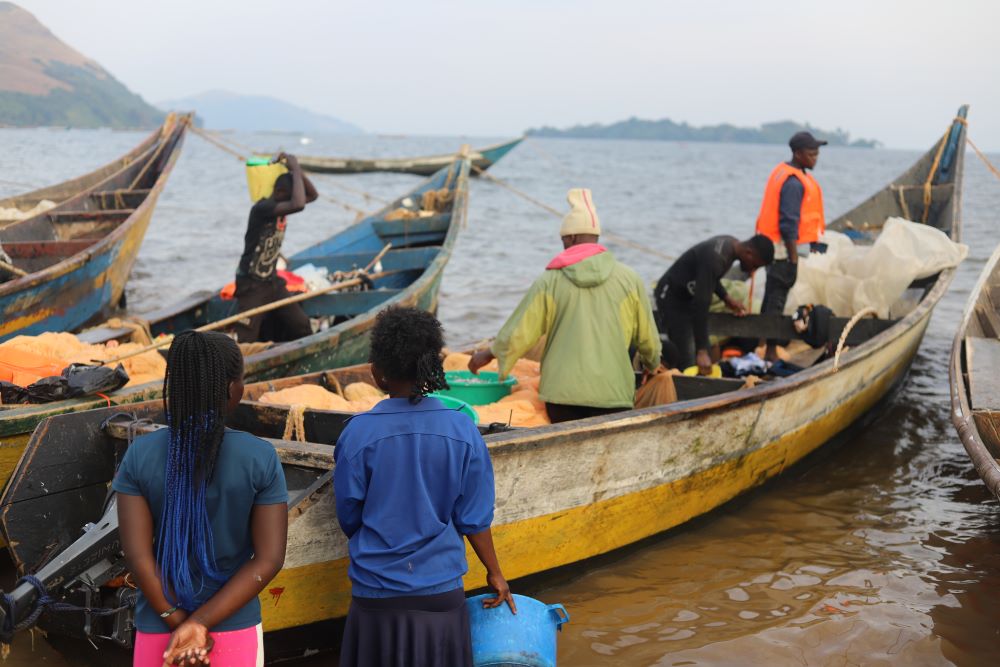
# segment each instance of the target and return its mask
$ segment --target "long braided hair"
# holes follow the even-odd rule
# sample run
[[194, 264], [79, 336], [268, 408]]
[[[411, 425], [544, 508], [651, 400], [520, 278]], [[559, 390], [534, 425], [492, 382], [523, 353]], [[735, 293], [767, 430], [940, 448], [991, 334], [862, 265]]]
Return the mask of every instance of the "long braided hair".
[[[224, 423], [230, 383], [243, 377], [243, 359], [238, 346], [232, 339], [222, 333], [186, 331], [176, 336], [168, 350], [166, 375], [164, 381], [164, 402], [169, 433], [163, 504], [157, 546], [158, 572], [170, 603], [188, 610], [196, 609], [195, 597], [207, 578], [220, 583], [225, 578], [216, 568], [212, 530], [206, 506], [206, 488], [211, 481], [224, 432]], [[200, 573], [197, 591], [193, 571]]]
[[411, 402], [416, 402], [429, 393], [449, 388], [442, 365], [441, 353], [444, 346], [444, 338], [441, 324], [434, 316], [423, 310], [407, 307], [390, 307], [378, 313], [371, 338], [369, 361], [378, 367], [390, 379], [412, 382]]

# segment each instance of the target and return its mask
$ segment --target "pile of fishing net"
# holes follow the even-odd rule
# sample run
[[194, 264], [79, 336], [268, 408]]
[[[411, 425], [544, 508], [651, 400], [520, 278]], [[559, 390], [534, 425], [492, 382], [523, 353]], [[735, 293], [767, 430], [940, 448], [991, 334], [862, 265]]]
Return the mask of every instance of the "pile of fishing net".
[[23, 211], [16, 207], [0, 207], [0, 221], [15, 221], [27, 219], [46, 212], [56, 206], [55, 202], [48, 200], [43, 200], [34, 207], [28, 210]]
[[262, 403], [285, 406], [301, 406], [312, 409], [357, 413], [370, 410], [387, 395], [369, 383], [357, 382], [349, 384], [343, 388], [342, 395], [315, 384], [304, 384], [280, 390], [264, 393], [257, 399]]
[[454, 191], [447, 188], [436, 190], [430, 190], [422, 194], [419, 210], [411, 198], [407, 198], [402, 201], [401, 206], [383, 216], [385, 221], [409, 220], [430, 217], [438, 213], [446, 211], [454, 201]]
[[[19, 376], [22, 381], [11, 380], [17, 384], [23, 384], [27, 377], [33, 375], [37, 378], [49, 376], [53, 368], [63, 368], [72, 364], [93, 364], [123, 356], [143, 348], [141, 343], [119, 343], [115, 340], [105, 344], [89, 344], [81, 341], [71, 333], [46, 332], [35, 336], [18, 336], [0, 344], [0, 367], [8, 367], [15, 373], [24, 374]], [[153, 350], [125, 359], [121, 362], [129, 376], [128, 387], [164, 378], [167, 364], [158, 351]], [[51, 366], [40, 367], [34, 373], [30, 363], [26, 365], [22, 359], [29, 358], [33, 360], [36, 356], [51, 361]]]
[[[473, 406], [482, 424], [501, 423], [522, 427], [539, 426], [551, 423], [538, 393], [540, 370], [538, 362], [522, 359], [516, 363], [511, 373], [518, 381], [512, 393], [497, 402], [485, 405]], [[257, 399], [262, 403], [300, 408], [356, 413], [370, 410], [380, 401], [386, 397], [379, 389], [365, 382], [356, 382], [343, 387], [342, 391], [331, 391], [319, 385], [307, 384], [264, 393]], [[444, 360], [444, 370], [466, 370], [471, 355], [451, 352]], [[495, 361], [483, 369], [496, 371], [497, 366]]]

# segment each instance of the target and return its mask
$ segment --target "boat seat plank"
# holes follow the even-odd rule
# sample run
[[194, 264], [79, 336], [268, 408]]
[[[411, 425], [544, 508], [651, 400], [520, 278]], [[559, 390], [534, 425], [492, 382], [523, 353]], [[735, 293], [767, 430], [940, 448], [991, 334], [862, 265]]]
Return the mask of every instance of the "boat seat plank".
[[374, 230], [379, 236], [388, 241], [400, 237], [410, 237], [418, 235], [435, 234], [441, 235], [447, 232], [451, 223], [451, 214], [441, 214], [433, 216], [408, 220], [383, 221], [374, 221], [372, 225]]
[[741, 389], [745, 383], [744, 379], [724, 378], [713, 378], [697, 376], [675, 375], [673, 379], [678, 401], [683, 401], [704, 398], [734, 391]]
[[966, 341], [966, 348], [968, 375], [971, 407], [975, 410], [1000, 410], [1000, 339], [994, 338], [988, 338], [968, 337]]
[[357, 292], [350, 292], [334, 293], [318, 296], [302, 302], [303, 308], [310, 317], [354, 316], [376, 307], [394, 297], [403, 291], [402, 289], [380, 289]]
[[[378, 253], [374, 252], [363, 252], [328, 255], [297, 255], [291, 264], [293, 271], [306, 264], [327, 268], [330, 272], [339, 271], [346, 271], [367, 266]], [[422, 269], [426, 268], [440, 252], [440, 247], [422, 247], [418, 248], [410, 248], [390, 249], [381, 260], [383, 271]]]
[[114, 190], [98, 191], [91, 193], [89, 198], [91, 203], [101, 209], [108, 210], [116, 210], [116, 207], [124, 204], [125, 209], [134, 209], [139, 207], [148, 196], [151, 190], [149, 189], [136, 189], [134, 190]]
[[135, 209], [111, 209], [109, 210], [79, 210], [52, 212], [48, 214], [49, 218], [52, 222], [57, 224], [78, 223], [106, 222], [113, 220], [125, 220], [133, 213]]
[[980, 303], [975, 306], [975, 315], [983, 331], [984, 335], [995, 339], [1000, 337], [1000, 316], [995, 309], [986, 305]]
[[[758, 314], [739, 317], [723, 313], [710, 313], [708, 320], [710, 333], [715, 335], [744, 338], [801, 339], [803, 336], [795, 331], [790, 317], [773, 314]], [[853, 346], [864, 342], [894, 325], [899, 320], [866, 318], [857, 322], [848, 335], [847, 344]], [[828, 339], [833, 342], [837, 342], [849, 318], [832, 317], [829, 322]]]
[[97, 241], [93, 239], [79, 239], [64, 241], [53, 241], [49, 240], [29, 242], [25, 241], [13, 242], [5, 242], [2, 247], [13, 259], [29, 259], [45, 257], [69, 257], [88, 248]]
[[[314, 443], [262, 438], [274, 446], [282, 463], [293, 465], [323, 469], [332, 469], [334, 465], [334, 446]], [[104, 431], [108, 436], [122, 440], [128, 440], [130, 435], [128, 422], [110, 422], [105, 426]], [[167, 427], [162, 424], [144, 424], [135, 429], [135, 435], [150, 433]]]

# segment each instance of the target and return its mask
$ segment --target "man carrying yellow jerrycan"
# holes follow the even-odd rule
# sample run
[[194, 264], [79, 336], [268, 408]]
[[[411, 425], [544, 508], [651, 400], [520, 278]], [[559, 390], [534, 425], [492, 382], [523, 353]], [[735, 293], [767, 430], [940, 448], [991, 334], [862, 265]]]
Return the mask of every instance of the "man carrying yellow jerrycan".
[[[496, 357], [502, 377], [545, 335], [539, 392], [552, 424], [633, 409], [636, 397], [635, 376], [629, 350], [635, 348], [645, 370], [653, 374], [660, 370], [661, 345], [645, 286], [635, 271], [621, 263], [598, 242], [601, 230], [590, 189], [570, 189], [567, 198], [572, 210], [564, 217], [560, 231], [564, 250], [549, 263], [543, 275], [536, 280], [501, 330], [490, 348], [477, 351], [469, 361], [469, 370], [476, 373]], [[675, 398], [669, 376], [664, 375], [670, 393]]]

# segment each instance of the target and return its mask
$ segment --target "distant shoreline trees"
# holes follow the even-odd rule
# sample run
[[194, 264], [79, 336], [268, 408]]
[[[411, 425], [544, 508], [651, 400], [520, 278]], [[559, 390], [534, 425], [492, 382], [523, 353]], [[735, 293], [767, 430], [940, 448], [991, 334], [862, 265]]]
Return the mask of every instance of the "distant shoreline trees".
[[686, 123], [677, 123], [669, 119], [646, 120], [633, 117], [626, 120], [607, 125], [598, 124], [578, 125], [565, 129], [559, 129], [547, 126], [527, 130], [526, 134], [530, 136], [561, 138], [581, 138], [713, 142], [784, 144], [796, 132], [805, 130], [811, 132], [818, 138], [829, 141], [829, 145], [865, 148], [876, 148], [882, 143], [868, 138], [851, 140], [849, 133], [839, 128], [832, 131], [823, 130], [793, 121], [781, 121], [766, 123], [759, 127], [743, 127], [727, 124], [697, 127]]

